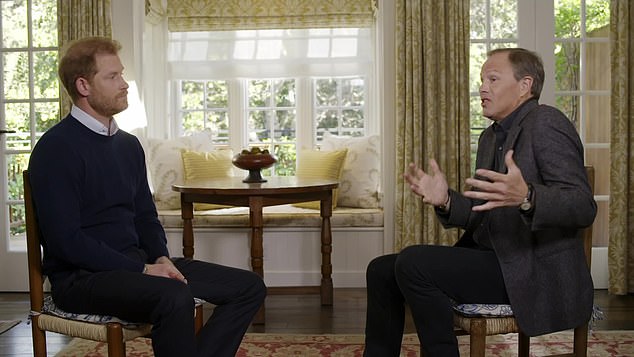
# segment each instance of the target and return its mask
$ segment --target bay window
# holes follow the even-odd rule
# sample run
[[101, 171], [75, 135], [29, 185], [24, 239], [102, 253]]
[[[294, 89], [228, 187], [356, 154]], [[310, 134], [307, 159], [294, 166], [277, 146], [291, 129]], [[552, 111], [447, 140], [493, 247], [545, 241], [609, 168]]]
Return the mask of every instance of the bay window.
[[373, 119], [370, 99], [373, 67], [372, 32], [370, 28], [244, 30], [240, 31], [172, 32], [169, 37], [168, 58], [172, 97], [173, 136], [177, 137], [201, 130], [212, 130], [214, 147], [231, 148], [235, 152], [254, 146], [267, 149], [277, 155], [278, 161], [271, 171], [271, 175], [292, 175], [295, 171], [296, 152], [300, 149], [310, 149], [318, 146], [325, 132], [337, 135], [356, 136], [367, 135]]

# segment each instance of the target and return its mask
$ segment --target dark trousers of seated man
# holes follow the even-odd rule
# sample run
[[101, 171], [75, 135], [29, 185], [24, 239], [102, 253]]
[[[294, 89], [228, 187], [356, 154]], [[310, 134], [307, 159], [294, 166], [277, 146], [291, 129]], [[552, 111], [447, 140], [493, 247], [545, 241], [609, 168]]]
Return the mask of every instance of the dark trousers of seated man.
[[[118, 271], [91, 273], [87, 272], [79, 273], [60, 284], [53, 285], [52, 290], [53, 299], [59, 307], [69, 312], [88, 313], [115, 316], [128, 321], [149, 323], [153, 324], [151, 336], [155, 356], [234, 356], [253, 317], [263, 302], [266, 294], [266, 288], [261, 278], [253, 272], [200, 261], [183, 259], [172, 259], [175, 265], [187, 280], [187, 284], [171, 279], [141, 274], [140, 272]], [[216, 305], [212, 315], [196, 337], [194, 333], [194, 296]]]
[[400, 253], [378, 257], [371, 261], [367, 269], [368, 310], [366, 322], [366, 343], [364, 356], [373, 357], [399, 356], [404, 328], [405, 312], [405, 304], [409, 305], [421, 345], [422, 354], [426, 357], [444, 357], [459, 356], [457, 340], [454, 332], [452, 300], [461, 303], [477, 303], [508, 304], [509, 302], [498, 261], [493, 251], [459, 247], [417, 245], [405, 248]]

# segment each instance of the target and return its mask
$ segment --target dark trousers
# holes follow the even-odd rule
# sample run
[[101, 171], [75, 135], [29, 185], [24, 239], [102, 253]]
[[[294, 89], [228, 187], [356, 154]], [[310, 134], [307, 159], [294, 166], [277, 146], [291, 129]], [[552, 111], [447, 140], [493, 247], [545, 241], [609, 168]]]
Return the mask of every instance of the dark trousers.
[[[253, 272], [195, 260], [174, 259], [174, 264], [187, 279], [188, 285], [173, 279], [144, 275], [139, 272], [117, 271], [79, 274], [52, 289], [54, 300], [59, 307], [69, 312], [88, 313], [115, 316], [128, 321], [151, 323], [153, 327], [151, 335], [155, 356], [234, 356], [253, 317], [263, 302], [266, 294], [266, 288], [261, 278]], [[216, 305], [212, 315], [196, 337], [194, 331], [194, 296]]]
[[364, 356], [386, 357], [399, 355], [404, 327], [405, 311], [405, 304], [409, 305], [421, 345], [421, 349], [425, 357], [444, 357], [459, 356], [457, 340], [454, 331], [453, 321], [452, 300], [461, 303], [479, 303], [508, 304], [509, 302], [498, 261], [493, 251], [454, 247], [418, 245], [405, 248], [398, 254], [387, 255], [376, 258], [367, 266], [367, 309], [365, 347]]

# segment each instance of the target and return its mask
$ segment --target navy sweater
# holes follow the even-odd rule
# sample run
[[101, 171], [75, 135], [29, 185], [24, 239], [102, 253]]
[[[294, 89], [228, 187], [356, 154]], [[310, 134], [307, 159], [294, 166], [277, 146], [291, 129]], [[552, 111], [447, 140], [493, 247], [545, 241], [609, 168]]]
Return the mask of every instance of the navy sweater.
[[68, 116], [45, 133], [34, 148], [30, 157], [29, 168], [34, 203], [42, 235], [42, 243], [44, 250], [43, 269], [53, 284], [79, 271], [97, 272], [101, 271], [124, 270], [141, 272], [145, 263], [150, 263], [160, 256], [168, 256], [164, 231], [158, 220], [155, 206], [148, 186], [143, 149], [136, 137], [121, 130], [112, 136], [98, 135], [71, 116]]

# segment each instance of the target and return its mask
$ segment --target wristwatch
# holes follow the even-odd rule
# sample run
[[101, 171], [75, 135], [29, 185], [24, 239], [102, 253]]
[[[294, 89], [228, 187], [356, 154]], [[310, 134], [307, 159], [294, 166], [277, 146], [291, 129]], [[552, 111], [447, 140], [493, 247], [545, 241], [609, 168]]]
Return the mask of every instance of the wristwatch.
[[533, 195], [533, 187], [530, 183], [527, 185], [528, 189], [527, 194], [522, 203], [520, 204], [519, 209], [521, 213], [527, 213], [531, 211], [533, 207], [533, 201], [532, 203]]

